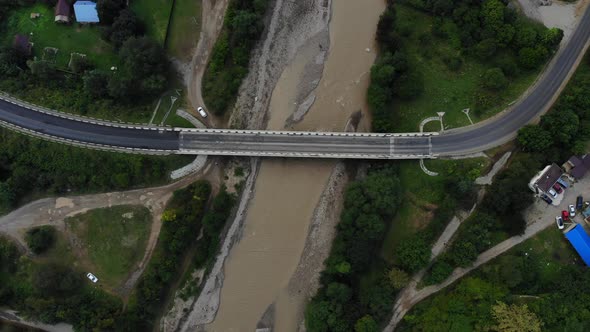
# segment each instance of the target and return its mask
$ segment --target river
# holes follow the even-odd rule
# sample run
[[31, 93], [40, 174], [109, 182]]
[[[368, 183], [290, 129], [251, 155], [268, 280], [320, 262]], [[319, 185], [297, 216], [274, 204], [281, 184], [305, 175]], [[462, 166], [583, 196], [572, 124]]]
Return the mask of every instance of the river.
[[[243, 233], [240, 240], [232, 249], [225, 266], [225, 279], [221, 293], [220, 306], [214, 322], [206, 327], [210, 331], [254, 331], [257, 323], [271, 304], [275, 304], [275, 331], [295, 331], [302, 316], [305, 298], [287, 293], [285, 289], [299, 261], [305, 242], [313, 212], [336, 162], [316, 160], [265, 159], [261, 164], [255, 187], [254, 197], [249, 206]], [[296, 130], [343, 130], [351, 114], [362, 110], [364, 116], [359, 130], [368, 130], [366, 97], [370, 68], [376, 57], [374, 38], [378, 19], [385, 7], [385, 0], [333, 0], [330, 27], [330, 48], [326, 59], [323, 75], [315, 92], [316, 96], [315, 102], [303, 120], [293, 125]], [[287, 119], [297, 107], [297, 88], [304, 77], [303, 71], [307, 63], [314, 61], [315, 54], [309, 46], [301, 50], [283, 73], [273, 92], [270, 105], [268, 129], [283, 129]]]

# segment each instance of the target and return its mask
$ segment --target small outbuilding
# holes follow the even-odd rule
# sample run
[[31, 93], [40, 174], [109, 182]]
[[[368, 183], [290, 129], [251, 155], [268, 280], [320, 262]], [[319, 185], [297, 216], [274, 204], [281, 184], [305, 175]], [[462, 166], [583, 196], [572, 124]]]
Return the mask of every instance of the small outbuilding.
[[32, 45], [29, 39], [26, 35], [18, 34], [16, 34], [14, 39], [13, 46], [18, 52], [26, 56], [27, 57], [31, 55], [32, 51]]
[[581, 224], [577, 224], [574, 228], [569, 229], [565, 234], [566, 237], [571, 244], [578, 253], [587, 266], [590, 266], [590, 236], [586, 232]]
[[581, 179], [587, 172], [590, 167], [590, 156], [586, 154], [581, 156], [572, 156], [567, 162], [562, 165], [563, 169], [572, 177], [577, 180]]
[[99, 18], [98, 13], [96, 7], [96, 3], [91, 1], [78, 1], [74, 3], [74, 10], [77, 23], [99, 23]]
[[55, 20], [53, 21], [60, 23], [69, 23], [70, 21], [71, 10], [70, 3], [66, 0], [58, 0], [55, 9]]
[[563, 174], [561, 168], [557, 164], [553, 163], [553, 164], [546, 166], [542, 171], [538, 173], [533, 177], [529, 183], [529, 187], [535, 194], [546, 193], [548, 192], [561, 176]]

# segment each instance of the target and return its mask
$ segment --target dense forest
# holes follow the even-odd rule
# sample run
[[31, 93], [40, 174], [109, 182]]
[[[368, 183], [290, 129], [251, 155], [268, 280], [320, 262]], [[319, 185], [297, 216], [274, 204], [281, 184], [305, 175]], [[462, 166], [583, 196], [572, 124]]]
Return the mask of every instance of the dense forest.
[[157, 157], [101, 152], [66, 146], [28, 137], [0, 129], [0, 215], [6, 213], [19, 205], [37, 197], [48, 194], [55, 195], [129, 189], [143, 185], [165, 183], [168, 177], [168, 171], [173, 167], [179, 167], [188, 162], [187, 157]]

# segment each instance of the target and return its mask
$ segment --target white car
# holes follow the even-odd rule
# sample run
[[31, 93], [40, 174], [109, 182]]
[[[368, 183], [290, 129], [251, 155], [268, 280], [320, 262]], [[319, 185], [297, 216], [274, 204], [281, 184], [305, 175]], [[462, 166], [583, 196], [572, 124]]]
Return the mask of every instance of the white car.
[[204, 118], [208, 117], [207, 116], [207, 114], [203, 108], [204, 107], [198, 107], [198, 109], [197, 110], [200, 115]]
[[550, 188], [552, 189], [549, 189], [548, 193], [553, 197], [555, 197], [553, 198], [557, 197], [557, 193], [554, 189]]
[[560, 230], [564, 228], [564, 225], [563, 220], [561, 216], [558, 216], [555, 218], [556, 222], [557, 225]]
[[575, 210], [575, 206], [570, 204], [568, 207], [569, 207], [569, 211], [570, 217], [575, 217], [576, 214]]
[[97, 283], [98, 282], [98, 278], [94, 275], [91, 273], [87, 273], [87, 275], [86, 275], [88, 279], [92, 281], [93, 283]]

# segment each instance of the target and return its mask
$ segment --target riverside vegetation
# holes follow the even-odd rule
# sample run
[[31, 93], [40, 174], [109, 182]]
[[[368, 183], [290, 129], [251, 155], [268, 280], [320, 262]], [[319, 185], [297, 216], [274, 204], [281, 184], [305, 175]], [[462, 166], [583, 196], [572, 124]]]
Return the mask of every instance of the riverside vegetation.
[[214, 47], [203, 80], [203, 98], [210, 110], [218, 115], [223, 115], [235, 100], [239, 88], [243, 79], [247, 76], [251, 52], [264, 29], [264, 17], [268, 4], [268, 0], [230, 0], [228, 6], [222, 30]]

